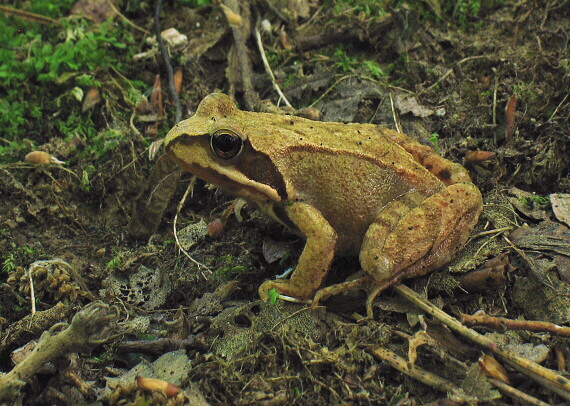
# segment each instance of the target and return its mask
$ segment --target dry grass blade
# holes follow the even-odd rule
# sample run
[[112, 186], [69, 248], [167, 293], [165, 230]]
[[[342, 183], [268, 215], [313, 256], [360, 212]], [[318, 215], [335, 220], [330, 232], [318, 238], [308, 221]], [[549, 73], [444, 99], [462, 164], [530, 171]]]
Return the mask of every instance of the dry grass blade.
[[0, 6], [0, 11], [7, 15], [12, 15], [16, 17], [24, 20], [46, 25], [53, 24], [60, 24], [57, 20], [51, 18], [36, 14], [4, 6]]

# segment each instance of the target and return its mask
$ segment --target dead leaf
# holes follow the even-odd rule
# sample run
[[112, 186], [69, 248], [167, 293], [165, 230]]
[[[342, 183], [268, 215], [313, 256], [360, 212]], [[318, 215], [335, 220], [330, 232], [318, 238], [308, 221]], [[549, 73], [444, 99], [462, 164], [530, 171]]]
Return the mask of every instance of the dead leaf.
[[534, 220], [547, 220], [549, 217], [546, 211], [546, 207], [542, 204], [540, 204], [540, 196], [514, 187], [508, 189], [509, 196], [507, 197], [510, 203], [521, 213], [527, 217]]
[[570, 226], [570, 194], [564, 193], [556, 193], [549, 196], [552, 207], [554, 214], [558, 220]]
[[561, 255], [557, 255], [555, 258], [555, 263], [561, 280], [565, 282], [570, 284], [570, 257]]
[[395, 103], [401, 114], [411, 113], [417, 117], [427, 117], [435, 113], [433, 110], [420, 104], [417, 100], [416, 97], [405, 93], [397, 93], [395, 96]]
[[267, 236], [263, 241], [262, 250], [264, 258], [269, 264], [273, 263], [282, 258], [291, 250], [290, 244], [283, 242], [276, 241], [271, 238]]
[[70, 11], [71, 14], [78, 15], [82, 16], [98, 24], [99, 24], [108, 19], [115, 16], [116, 12], [110, 3], [110, 1], [92, 0], [78, 0], [73, 6]]
[[208, 234], [208, 226], [202, 218], [200, 221], [196, 223], [189, 225], [183, 229], [178, 231], [177, 234], [178, 240], [180, 245], [183, 249], [188, 250], [198, 242], [202, 238]]
[[570, 230], [566, 226], [550, 221], [544, 221], [535, 227], [531, 227], [527, 225], [521, 227], [514, 231], [509, 237], [515, 245], [521, 248], [537, 251], [541, 251], [545, 253], [555, 253], [564, 255], [570, 257]]
[[[378, 85], [372, 82], [364, 81], [354, 78], [350, 78], [340, 83], [336, 88], [334, 93], [327, 102], [322, 103], [318, 103], [314, 107], [318, 108], [321, 112], [323, 121], [348, 122], [352, 122], [358, 112], [358, 108], [362, 101], [366, 99], [380, 99], [384, 94], [383, 89]], [[288, 89], [287, 94], [291, 93]]]
[[310, 15], [310, 3], [306, 0], [288, 0], [287, 4], [289, 12], [296, 18], [308, 18]]
[[152, 105], [147, 101], [149, 100], [145, 97], [147, 96], [142, 96], [141, 99], [135, 108], [135, 112], [138, 114], [149, 114], [153, 112]]
[[150, 146], [149, 147], [149, 160], [152, 161], [154, 160], [164, 142], [164, 137], [160, 139], [152, 142]]
[[504, 288], [506, 280], [506, 270], [509, 263], [509, 258], [508, 253], [503, 253], [487, 261], [477, 269], [462, 275], [459, 279], [460, 286], [468, 292], [478, 292], [493, 289]]
[[129, 226], [129, 233], [136, 238], [148, 238], [158, 227], [165, 211], [176, 189], [178, 181], [183, 173], [176, 164], [166, 155], [162, 155], [157, 161], [148, 177], [144, 188], [137, 197], [132, 211], [131, 220]]
[[190, 57], [197, 58], [201, 57], [205, 53], [211, 48], [216, 45], [228, 30], [228, 27], [225, 25], [220, 25], [215, 31], [209, 32], [205, 32], [199, 37], [191, 39], [187, 47], [184, 51], [184, 58], [189, 59]]

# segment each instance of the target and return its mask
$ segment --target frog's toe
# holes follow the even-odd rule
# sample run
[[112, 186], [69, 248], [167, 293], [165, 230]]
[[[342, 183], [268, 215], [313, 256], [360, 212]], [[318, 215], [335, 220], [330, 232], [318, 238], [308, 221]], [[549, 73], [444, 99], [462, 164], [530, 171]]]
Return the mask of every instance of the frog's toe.
[[259, 288], [259, 293], [260, 297], [263, 301], [267, 301], [269, 298], [269, 291], [274, 288], [278, 294], [283, 296], [287, 296], [294, 299], [304, 300], [313, 296], [313, 292], [305, 292], [301, 287], [294, 283], [290, 280], [268, 280], [263, 283]]
[[385, 255], [373, 250], [363, 250], [360, 254], [360, 263], [363, 269], [377, 282], [383, 282], [391, 278], [394, 272], [394, 264], [392, 260]]
[[260, 297], [262, 301], [266, 301], [265, 302], [269, 300], [269, 291], [275, 287], [274, 281], [270, 280], [269, 280], [267, 281], [266, 281], [259, 287], [258, 292]]

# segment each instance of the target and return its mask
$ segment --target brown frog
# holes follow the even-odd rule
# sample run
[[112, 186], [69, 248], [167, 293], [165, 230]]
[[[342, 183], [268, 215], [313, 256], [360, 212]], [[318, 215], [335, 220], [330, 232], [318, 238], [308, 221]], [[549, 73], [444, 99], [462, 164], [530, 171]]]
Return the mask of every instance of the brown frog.
[[[372, 313], [370, 302], [381, 290], [406, 278], [425, 274], [448, 263], [466, 242], [482, 210], [482, 196], [463, 167], [439, 156], [430, 148], [401, 133], [371, 124], [346, 124], [330, 122], [317, 122], [299, 117], [241, 111], [229, 97], [220, 93], [212, 93], [201, 102], [194, 116], [178, 123], [170, 130], [165, 140], [166, 151], [182, 168], [211, 183], [254, 204], [262, 211], [306, 239], [306, 244], [290, 279], [265, 281], [259, 288], [260, 297], [265, 300], [273, 287], [280, 294], [300, 299], [318, 299], [359, 284], [374, 282], [377, 286], [368, 301], [368, 314]], [[319, 290], [335, 255], [359, 255], [360, 263], [367, 276], [354, 281]]]

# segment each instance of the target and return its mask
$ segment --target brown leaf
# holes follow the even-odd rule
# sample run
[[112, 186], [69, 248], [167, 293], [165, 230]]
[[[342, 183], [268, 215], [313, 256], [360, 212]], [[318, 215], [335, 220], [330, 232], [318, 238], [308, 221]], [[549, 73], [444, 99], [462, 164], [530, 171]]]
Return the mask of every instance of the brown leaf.
[[413, 336], [409, 337], [408, 342], [408, 362], [410, 366], [414, 365], [417, 359], [417, 349], [421, 346], [426, 344], [439, 349], [438, 343], [424, 331], [417, 331]]
[[137, 197], [134, 204], [129, 227], [129, 233], [136, 238], [147, 238], [158, 228], [164, 212], [170, 201], [176, 189], [177, 183], [182, 173], [177, 164], [172, 161], [167, 155], [162, 155], [157, 161], [148, 177], [145, 187]]
[[566, 193], [556, 193], [549, 196], [552, 207], [552, 209], [557, 220], [566, 224], [566, 225], [570, 226], [570, 194]]
[[140, 101], [135, 108], [136, 113], [139, 114], [149, 114], [153, 112], [153, 108], [145, 96], [142, 96], [141, 100]]
[[475, 271], [469, 272], [463, 275], [459, 278], [460, 286], [468, 292], [476, 292], [505, 287], [506, 276], [505, 275], [507, 266], [509, 265], [509, 260], [508, 253], [504, 253], [492, 259], [487, 261]]
[[507, 141], [510, 141], [514, 132], [516, 125], [516, 109], [517, 99], [513, 94], [510, 98], [506, 108], [505, 119], [506, 126], [505, 131], [505, 137]]
[[290, 39], [286, 32], [283, 30], [282, 30], [279, 35], [279, 40], [284, 49], [289, 50], [291, 50], [293, 47]]
[[262, 250], [264, 258], [270, 264], [284, 257], [290, 250], [290, 245], [286, 243], [276, 241], [269, 237], [265, 237], [263, 241]]

